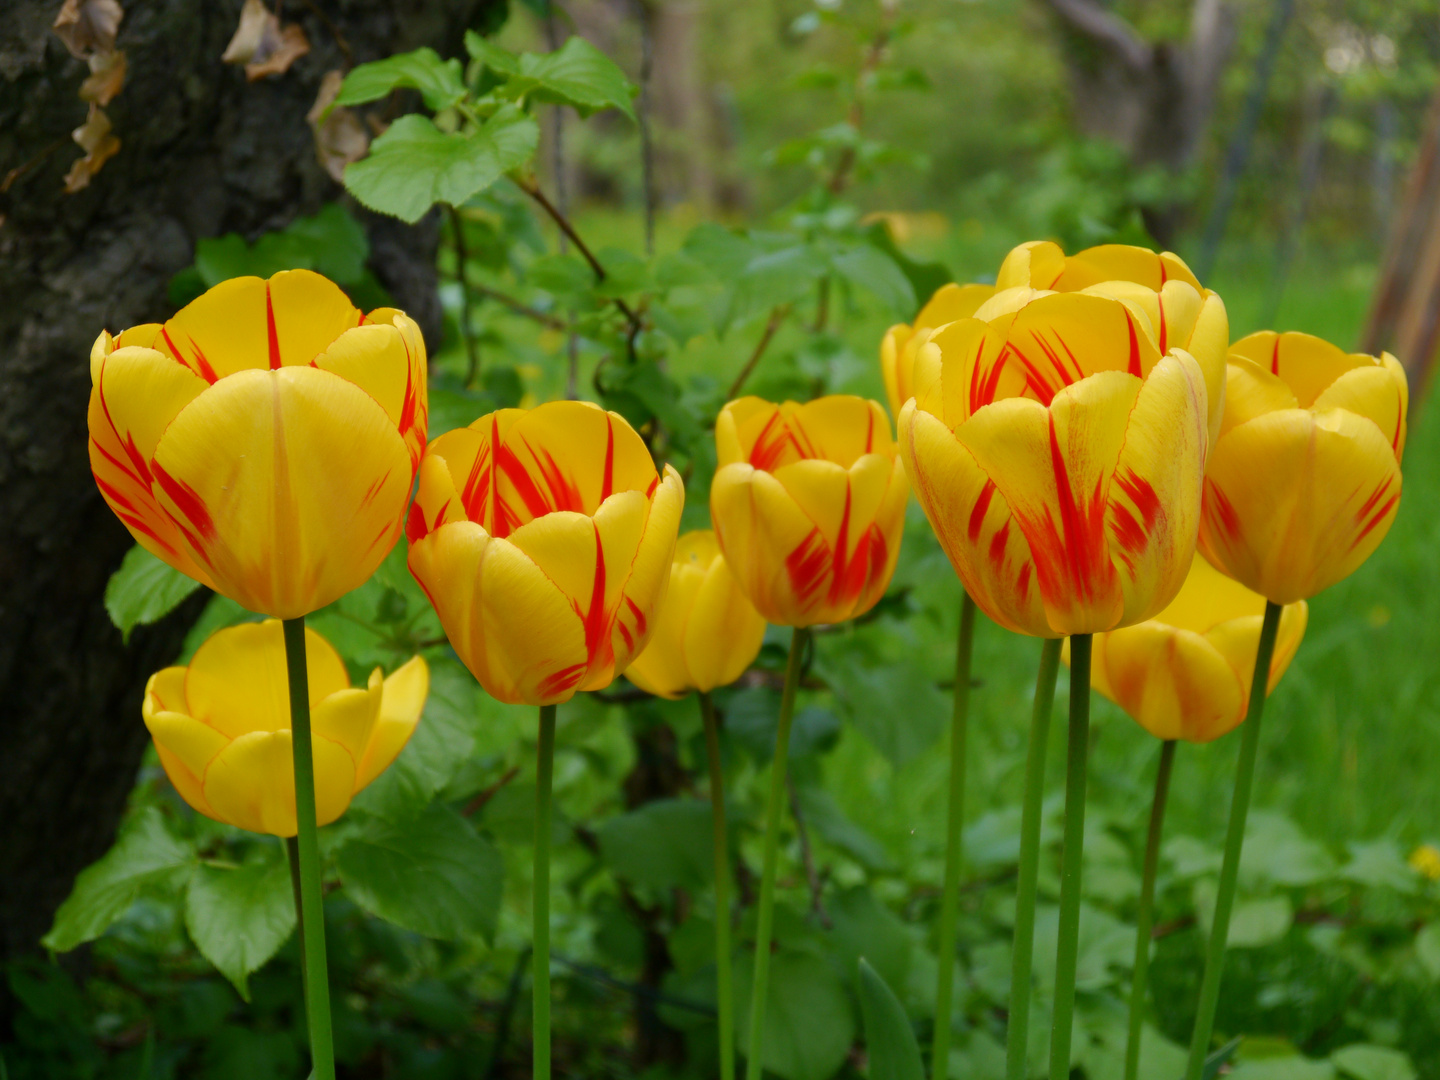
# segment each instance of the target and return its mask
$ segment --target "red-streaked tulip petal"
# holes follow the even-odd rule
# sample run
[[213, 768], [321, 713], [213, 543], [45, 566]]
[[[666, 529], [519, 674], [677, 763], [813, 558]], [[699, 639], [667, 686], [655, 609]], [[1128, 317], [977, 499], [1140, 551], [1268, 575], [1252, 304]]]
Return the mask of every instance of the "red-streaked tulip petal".
[[643, 536], [623, 586], [623, 594], [616, 607], [612, 638], [614, 666], [609, 679], [624, 671], [636, 654], [644, 648], [654, 631], [655, 614], [665, 597], [684, 503], [683, 481], [673, 467], [666, 465], [662, 479], [652, 498]]
[[1398, 461], [1402, 459], [1406, 432], [1406, 411], [1408, 404], [1408, 388], [1403, 371], [1393, 357], [1386, 357], [1387, 363], [1382, 366], [1354, 368], [1344, 373], [1317, 398], [1313, 407], [1317, 413], [1328, 409], [1339, 408], [1372, 420], [1390, 444]]
[[1027, 379], [1026, 395], [1048, 406], [1057, 392], [1099, 372], [1121, 372], [1144, 379], [1160, 358], [1150, 327], [1128, 305], [1109, 297], [1082, 294], [1054, 294], [1040, 297], [1022, 308], [1016, 315], [1008, 335], [1010, 364], [1018, 364]]
[[1272, 331], [1262, 331], [1250, 335], [1232, 344], [1230, 351], [1246, 358], [1284, 381], [1296, 397], [1299, 407], [1310, 408], [1327, 388], [1345, 373], [1358, 367], [1367, 367], [1376, 364], [1375, 359], [1358, 354], [1348, 354], [1334, 345], [1315, 336], [1297, 332], [1276, 333]]
[[[706, 569], [700, 565], [684, 564], [677, 560], [673, 565], [666, 595], [655, 616], [652, 634], [647, 645], [625, 668], [625, 676], [637, 686], [653, 694], [670, 699], [680, 698], [694, 687], [686, 650], [686, 629], [702, 585], [706, 580]], [[713, 625], [704, 627], [706, 641], [702, 650], [704, 657], [723, 650], [724, 646], [712, 637]]]

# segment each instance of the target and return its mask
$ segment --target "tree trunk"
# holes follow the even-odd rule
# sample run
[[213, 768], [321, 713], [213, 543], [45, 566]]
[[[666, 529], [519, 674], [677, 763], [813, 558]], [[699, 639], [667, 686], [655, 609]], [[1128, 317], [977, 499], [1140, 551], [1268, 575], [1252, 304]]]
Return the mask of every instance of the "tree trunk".
[[[319, 166], [306, 116], [325, 72], [427, 44], [446, 55], [458, 55], [464, 30], [503, 18], [504, 0], [307, 0], [286, 5], [283, 18], [299, 22], [312, 48], [285, 73], [248, 84], [242, 71], [219, 60], [238, 24], [241, 0], [130, 0], [115, 45], [128, 60], [128, 81], [106, 108], [122, 146], [84, 190], [65, 195], [63, 177], [79, 152], [69, 135], [87, 116], [77, 92], [88, 71], [50, 30], [61, 0], [5, 0], [0, 5], [0, 174], [0, 317], [0, 702], [0, 960], [33, 948], [80, 871], [109, 847], [146, 742], [139, 703], [147, 675], [173, 659], [200, 600], [123, 644], [102, 607], [105, 583], [133, 542], [97, 492], [88, 466], [86, 421], [90, 347], [98, 332], [169, 317], [167, 286], [171, 276], [191, 263], [196, 239], [234, 230], [251, 238], [340, 196], [340, 188]], [[440, 324], [434, 267], [435, 223], [411, 229], [388, 219], [369, 219], [373, 271], [434, 340]]]

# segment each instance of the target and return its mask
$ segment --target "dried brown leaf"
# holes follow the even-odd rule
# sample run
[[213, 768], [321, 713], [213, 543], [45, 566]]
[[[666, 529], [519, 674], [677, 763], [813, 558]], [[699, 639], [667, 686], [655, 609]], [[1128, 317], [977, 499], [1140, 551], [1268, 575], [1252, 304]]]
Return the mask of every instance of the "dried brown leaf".
[[51, 27], [73, 56], [84, 59], [94, 52], [113, 51], [119, 24], [125, 13], [118, 0], [66, 0]]
[[324, 169], [336, 182], [343, 182], [344, 166], [365, 156], [369, 146], [369, 135], [354, 111], [345, 107], [334, 108], [325, 114], [337, 95], [344, 80], [344, 72], [332, 69], [323, 79], [315, 102], [307, 116], [315, 138], [317, 158]]
[[127, 63], [124, 51], [95, 52], [88, 60], [91, 73], [80, 86], [79, 95], [82, 100], [101, 106], [108, 105], [120, 92], [125, 82], [127, 71]]
[[245, 0], [237, 28], [222, 57], [223, 62], [235, 64], [249, 64], [259, 47], [266, 30], [273, 24], [278, 33], [278, 17], [268, 9], [262, 0]]
[[98, 105], [92, 104], [85, 124], [72, 131], [72, 138], [87, 153], [73, 163], [65, 178], [65, 191], [71, 195], [87, 186], [91, 179], [121, 147], [121, 140], [112, 133], [112, 126], [107, 114]]
[[274, 34], [268, 27], [251, 61], [245, 67], [247, 80], [254, 81], [269, 76], [283, 74], [296, 60], [310, 51], [310, 44], [302, 28], [296, 24], [288, 24]]

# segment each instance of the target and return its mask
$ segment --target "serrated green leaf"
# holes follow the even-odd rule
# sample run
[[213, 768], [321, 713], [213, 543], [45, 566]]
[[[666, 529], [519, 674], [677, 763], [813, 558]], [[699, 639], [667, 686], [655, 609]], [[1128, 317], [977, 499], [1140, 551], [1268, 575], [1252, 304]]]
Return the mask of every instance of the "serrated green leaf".
[[185, 900], [185, 927], [202, 954], [234, 985], [242, 998], [248, 1001], [248, 976], [265, 964], [288, 938], [297, 924], [290, 870], [284, 856], [228, 869], [201, 864], [191, 881]]
[[125, 824], [115, 845], [102, 858], [79, 874], [71, 893], [56, 913], [54, 923], [41, 942], [49, 949], [65, 952], [102, 935], [147, 889], [167, 889], [175, 891], [183, 887], [195, 864], [194, 847], [172, 836], [161, 813], [157, 808], [147, 807]]
[[369, 156], [346, 167], [345, 186], [364, 205], [414, 224], [437, 202], [459, 205], [498, 181], [505, 173], [521, 165], [534, 153], [538, 140], [538, 125], [514, 107], [506, 107], [472, 132], [448, 134], [439, 130], [428, 118], [414, 113], [401, 117], [371, 145]]
[[120, 567], [110, 578], [105, 591], [105, 606], [113, 624], [121, 630], [123, 639], [127, 641], [134, 627], [153, 623], [164, 617], [200, 587], [200, 583], [168, 565], [136, 544], [125, 556]]
[[463, 100], [467, 92], [459, 59], [442, 60], [432, 48], [423, 48], [357, 66], [346, 76], [333, 106], [345, 106], [359, 104], [379, 99], [396, 89], [405, 88], [419, 90], [428, 108], [435, 112], [450, 107]]
[[[525, 53], [520, 55], [516, 66], [502, 92], [513, 100], [525, 97], [540, 103], [570, 105], [584, 117], [608, 108], [616, 108], [635, 120], [632, 101], [637, 91], [614, 62], [584, 38], [577, 35], [569, 38], [559, 49], [545, 54]], [[486, 62], [495, 66], [487, 55]]]
[[335, 853], [336, 866], [350, 897], [364, 909], [396, 925], [436, 939], [456, 940], [471, 936], [493, 937], [501, 899], [503, 863], [497, 850], [453, 810], [442, 804], [433, 804], [412, 819], [398, 823], [369, 819]]
[[713, 878], [714, 850], [711, 810], [709, 802], [693, 799], [665, 799], [655, 801], [604, 822], [597, 831], [601, 857], [617, 876], [631, 883], [659, 890], [674, 888], [698, 889], [707, 886]]
[[915, 1033], [902, 1005], [891, 988], [865, 959], [861, 958], [858, 963], [860, 1004], [870, 1068], [868, 1080], [924, 1080], [925, 1073]]
[[518, 55], [505, 49], [472, 30], [467, 30], [464, 39], [465, 47], [472, 58], [501, 75], [513, 75], [519, 71], [519, 59]]

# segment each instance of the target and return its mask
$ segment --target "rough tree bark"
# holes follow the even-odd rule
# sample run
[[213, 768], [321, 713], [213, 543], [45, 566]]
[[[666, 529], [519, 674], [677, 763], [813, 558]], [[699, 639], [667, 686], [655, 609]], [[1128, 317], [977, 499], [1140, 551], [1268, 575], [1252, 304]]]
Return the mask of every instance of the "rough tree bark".
[[[1210, 122], [1222, 72], [1232, 53], [1236, 35], [1235, 12], [1224, 0], [1194, 0], [1189, 38], [1183, 43], [1150, 42], [1098, 0], [1045, 0], [1058, 24], [1074, 99], [1076, 121], [1086, 134], [1111, 140], [1123, 146], [1136, 166], [1158, 165], [1175, 173], [1192, 164]], [[1147, 225], [1159, 241], [1168, 244], [1179, 224], [1183, 208], [1175, 205], [1146, 208]]]
[[[242, 70], [219, 62], [238, 21], [242, 0], [128, 0], [117, 43], [128, 59], [127, 85], [107, 109], [123, 147], [84, 190], [66, 196], [61, 179], [79, 152], [69, 134], [86, 116], [76, 92], [87, 71], [50, 31], [62, 0], [5, 0], [0, 5], [0, 175], [21, 168], [0, 197], [0, 546], [0, 889], [0, 960], [34, 947], [79, 870], [107, 850], [147, 739], [138, 711], [145, 678], [174, 657], [195, 605], [123, 643], [102, 608], [103, 589], [132, 541], [94, 489], [87, 462], [88, 353], [97, 332], [168, 317], [167, 282], [192, 261], [194, 240], [234, 230], [252, 237], [341, 195], [319, 166], [306, 117], [324, 72], [427, 44], [446, 55], [459, 55], [464, 28], [491, 24], [506, 0], [306, 0], [285, 6], [285, 19], [300, 22], [313, 48], [285, 74], [247, 85]], [[388, 220], [370, 220], [373, 270], [432, 337], [438, 330], [434, 223], [412, 229]]]

